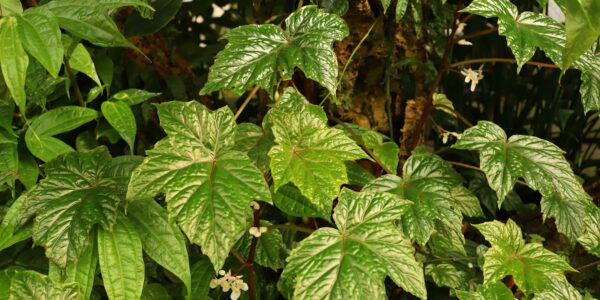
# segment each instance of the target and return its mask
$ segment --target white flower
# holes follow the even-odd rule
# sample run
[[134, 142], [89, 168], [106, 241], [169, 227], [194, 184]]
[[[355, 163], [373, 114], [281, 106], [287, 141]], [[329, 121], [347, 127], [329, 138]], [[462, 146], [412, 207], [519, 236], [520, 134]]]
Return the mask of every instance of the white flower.
[[[467, 24], [462, 22], [457, 24], [457, 28], [455, 33], [455, 37], [460, 37], [464, 35], [464, 28], [465, 28]], [[449, 36], [451, 34], [452, 30], [451, 28], [448, 29], [447, 28], [445, 32], [446, 36]]]
[[225, 272], [224, 270], [220, 270], [218, 274], [222, 277], [216, 278], [211, 280], [209, 284], [210, 288], [215, 288], [221, 286], [223, 292], [227, 292], [231, 290], [230, 298], [233, 300], [237, 300], [240, 296], [242, 291], [248, 291], [248, 285], [242, 280], [242, 276], [237, 276], [231, 275], [231, 271]]
[[253, 209], [255, 210], [259, 210], [260, 208], [260, 204], [258, 202], [254, 201], [253, 200], [250, 204]]
[[471, 42], [465, 39], [460, 39], [457, 43], [460, 45], [466, 46], [470, 46], [473, 45]]
[[470, 262], [469, 261], [468, 266], [469, 268], [473, 268], [474, 267], [472, 263]]
[[443, 144], [446, 144], [448, 141], [449, 136], [453, 136], [458, 139], [460, 139], [462, 136], [463, 135], [459, 133], [446, 131], [446, 132], [441, 133], [442, 140]]
[[267, 227], [251, 227], [249, 230], [249, 234], [251, 234], [253, 236], [258, 238], [259, 237], [264, 233], [265, 233], [268, 231]]
[[482, 67], [480, 67], [479, 70], [473, 70], [470, 68], [461, 70], [461, 74], [466, 77], [465, 78], [465, 83], [467, 83], [471, 82], [471, 86], [470, 89], [472, 93], [475, 89], [479, 81], [485, 77], [482, 74]]

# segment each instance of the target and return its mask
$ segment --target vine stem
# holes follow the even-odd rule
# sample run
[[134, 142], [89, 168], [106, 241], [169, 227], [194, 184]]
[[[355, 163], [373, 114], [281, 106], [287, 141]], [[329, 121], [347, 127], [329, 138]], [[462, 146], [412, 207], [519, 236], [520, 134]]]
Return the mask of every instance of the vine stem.
[[[377, 22], [377, 19], [370, 27], [363, 37], [361, 39], [357, 45], [353, 50], [346, 63], [345, 64], [343, 69], [336, 84], [336, 88], [340, 86], [343, 79], [343, 77], [349, 65], [353, 59], [358, 50], [370, 34]], [[321, 101], [319, 105], [321, 106], [332, 96], [331, 92], [328, 92], [327, 96]]]
[[235, 116], [234, 117], [236, 121], [241, 114], [250, 101], [258, 91], [260, 87], [260, 86], [257, 85], [252, 89], [240, 107], [236, 112]]
[[[516, 63], [516, 59], [506, 58], [479, 58], [477, 59], [471, 59], [457, 62], [452, 64], [448, 66], [448, 69], [456, 68], [456, 67], [468, 64], [482, 63], [489, 62], [515, 63]], [[559, 67], [553, 64], [534, 61], [526, 61], [525, 64], [548, 68], [559, 69]]]
[[[452, 165], [460, 167], [477, 171], [482, 172], [484, 171], [478, 167], [469, 164], [453, 161], [446, 161]], [[529, 185], [525, 182], [520, 180], [518, 180], [515, 182], [525, 186], [527, 186]]]
[[329, 118], [337, 123], [346, 129], [352, 136], [364, 149], [375, 161], [387, 174], [393, 174], [390, 169], [386, 167], [380, 159], [367, 147], [361, 137], [356, 134], [353, 130], [342, 121], [339, 119], [335, 117], [330, 115]]
[[269, 226], [268, 227], [269, 230], [281, 229], [285, 229], [300, 232], [306, 233], [310, 234], [314, 232], [314, 230], [310, 228], [303, 227], [293, 224], [277, 224]]
[[596, 261], [591, 262], [587, 264], [581, 265], [583, 266], [576, 267], [577, 272], [578, 271], [581, 271], [588, 268], [595, 266], [600, 264], [600, 260], [596, 260]]
[[461, 38], [459, 39], [464, 39], [466, 40], [481, 36], [495, 32], [499, 29], [495, 27], [491, 28], [490, 28], [476, 32], [469, 34], [465, 35]]

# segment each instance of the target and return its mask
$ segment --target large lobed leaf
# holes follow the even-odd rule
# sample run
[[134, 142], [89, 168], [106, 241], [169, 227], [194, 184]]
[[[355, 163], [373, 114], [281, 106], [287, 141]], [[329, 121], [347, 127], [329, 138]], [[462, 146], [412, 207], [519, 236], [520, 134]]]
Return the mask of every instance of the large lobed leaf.
[[464, 241], [460, 228], [462, 218], [461, 213], [471, 216], [479, 216], [483, 215], [477, 198], [468, 190], [462, 186], [462, 179], [450, 165], [439, 157], [426, 151], [422, 148], [417, 148], [405, 163], [403, 169], [403, 178], [393, 175], [386, 175], [375, 180], [365, 186], [365, 190], [377, 190], [391, 193], [403, 199], [409, 200], [412, 204], [401, 218], [401, 224], [405, 234], [422, 245], [426, 244], [434, 231], [448, 230], [457, 233], [462, 245]]
[[303, 241], [292, 252], [288, 258], [288, 264], [284, 270], [280, 283], [280, 288], [286, 285], [293, 286], [293, 299], [387, 299], [384, 279], [388, 276], [403, 289], [421, 298], [427, 298], [422, 267], [414, 258], [414, 249], [394, 223], [406, 208], [407, 203], [388, 194], [373, 191], [358, 193], [345, 189], [341, 192], [334, 216], [338, 229], [322, 228], [316, 231]]
[[333, 200], [338, 194], [340, 186], [348, 182], [344, 161], [350, 161], [364, 158], [368, 158], [356, 143], [344, 134], [343, 130], [327, 127], [326, 117], [322, 109], [310, 104], [299, 103], [294, 105], [289, 105], [282, 104], [271, 110], [266, 118], [265, 127], [270, 127], [275, 138], [276, 145], [269, 150], [271, 174], [273, 178], [275, 192], [288, 183], [293, 183], [307, 199], [318, 207], [331, 208]]
[[161, 124], [168, 136], [156, 144], [154, 149], [147, 152], [148, 156], [139, 168], [134, 171], [128, 192], [128, 198], [132, 200], [147, 197], [152, 197], [160, 193], [165, 193], [169, 218], [176, 221], [191, 241], [201, 246], [203, 253], [210, 257], [216, 271], [221, 268], [231, 248], [242, 235], [246, 228], [251, 201], [256, 200], [270, 201], [270, 193], [262, 175], [246, 154], [233, 149], [236, 127], [233, 115], [227, 107], [212, 112], [197, 102], [171, 102], [158, 105], [158, 112]]
[[502, 128], [493, 123], [485, 121], [480, 121], [477, 126], [467, 129], [463, 135], [453, 147], [459, 149], [475, 150], [480, 152], [480, 165], [487, 178], [490, 185], [497, 193], [499, 206], [512, 188], [518, 178], [523, 178], [532, 189], [540, 191], [543, 196], [541, 204], [545, 218], [555, 217], [558, 230], [574, 240], [586, 231], [585, 225], [582, 221], [591, 202], [589, 197], [585, 192], [572, 171], [569, 164], [563, 156], [563, 151], [555, 145], [542, 139], [532, 136], [515, 135], [508, 138]]
[[485, 260], [483, 265], [484, 285], [500, 281], [508, 275], [512, 275], [518, 287], [526, 293], [542, 292], [552, 287], [557, 282], [555, 278], [564, 279], [564, 271], [576, 271], [565, 260], [556, 254], [546, 249], [539, 243], [524, 243], [521, 230], [515, 222], [509, 219], [506, 224], [496, 221], [474, 225], [491, 245], [484, 255]]
[[256, 84], [272, 93], [271, 89], [277, 82], [279, 75], [286, 80], [290, 80], [296, 67], [302, 70], [307, 78], [315, 80], [328, 89], [331, 94], [335, 94], [338, 69], [336, 56], [331, 46], [334, 41], [342, 39], [348, 35], [348, 29], [343, 20], [337, 15], [324, 12], [316, 6], [309, 5], [303, 7], [289, 16], [285, 21], [286, 29], [282, 30], [279, 26], [270, 24], [241, 26], [231, 30], [224, 37], [229, 41], [224, 50], [219, 53], [209, 75], [208, 82], [201, 90], [201, 94], [205, 94], [221, 89], [230, 89], [239, 94]]
[[28, 213], [35, 214], [35, 220], [33, 228], [33, 239], [35, 243], [46, 247], [46, 254], [52, 262], [63, 268], [67, 265], [67, 261], [76, 260], [89, 243], [90, 233], [95, 226], [99, 225], [105, 230], [110, 230], [116, 221], [117, 211], [124, 198], [131, 168], [125, 160], [111, 158], [106, 148], [101, 147], [87, 152], [72, 152], [59, 157], [45, 165], [46, 178], [41, 181], [27, 196], [27, 201], [25, 205]]

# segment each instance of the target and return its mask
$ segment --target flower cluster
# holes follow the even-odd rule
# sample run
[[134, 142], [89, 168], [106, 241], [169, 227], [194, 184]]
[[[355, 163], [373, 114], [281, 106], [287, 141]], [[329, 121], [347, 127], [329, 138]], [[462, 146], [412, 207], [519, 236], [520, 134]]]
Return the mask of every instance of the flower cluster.
[[471, 86], [470, 89], [472, 93], [475, 89], [479, 81], [484, 78], [482, 70], [483, 65], [481, 65], [481, 67], [477, 70], [473, 70], [470, 68], [465, 69], [461, 70], [461, 74], [466, 77], [465, 78], [465, 83], [467, 83], [471, 82]]
[[462, 134], [454, 132], [447, 131], [442, 133], [441, 134], [443, 144], [445, 144], [448, 142], [449, 136], [454, 136], [456, 139], [460, 139], [462, 136]]
[[264, 233], [265, 233], [268, 231], [267, 227], [252, 227], [250, 228], [249, 229], [249, 234], [251, 234], [253, 236], [258, 238], [259, 237]]
[[248, 285], [241, 279], [242, 277], [241, 275], [237, 276], [232, 275], [230, 271], [226, 272], [223, 270], [219, 271], [220, 278], [215, 278], [210, 281], [210, 288], [216, 288], [219, 286], [221, 286], [223, 292], [227, 292], [231, 289], [231, 294], [230, 296], [231, 300], [237, 300], [240, 296], [242, 291], [248, 291]]

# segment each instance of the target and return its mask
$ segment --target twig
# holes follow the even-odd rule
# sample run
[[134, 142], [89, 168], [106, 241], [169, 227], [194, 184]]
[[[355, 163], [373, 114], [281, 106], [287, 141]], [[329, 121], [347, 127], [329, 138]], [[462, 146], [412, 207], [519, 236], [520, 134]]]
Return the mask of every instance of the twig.
[[342, 121], [339, 119], [335, 117], [330, 115], [329, 118], [337, 123], [346, 129], [352, 136], [364, 149], [387, 174], [393, 174], [383, 163], [370, 149], [369, 150], [360, 136], [356, 135], [356, 133]]
[[230, 250], [231, 254], [243, 265], [247, 264], [246, 263], [246, 261], [243, 257], [237, 250], [233, 249]]
[[[459, 39], [460, 40], [464, 39], [466, 40], [470, 39], [484, 35], [495, 32], [499, 29], [495, 27], [491, 28], [490, 28], [473, 33], [465, 35]], [[456, 43], [458, 40], [455, 40]]]
[[236, 121], [240, 115], [247, 105], [257, 92], [259, 90], [260, 86], [258, 86], [258, 85], [254, 87], [248, 95], [240, 107], [236, 112], [236, 113], [234, 117]]
[[[254, 273], [254, 261], [255, 257], [258, 238], [255, 236], [253, 236], [246, 265], [248, 266], [248, 271], [249, 277], [248, 275], [249, 296], [250, 300], [256, 300]], [[254, 218], [253, 225], [255, 227], [260, 227], [260, 210], [254, 210], [253, 213]]]
[[[516, 63], [516, 59], [506, 58], [480, 58], [478, 59], [471, 59], [457, 62], [452, 64], [448, 66], [448, 69], [456, 68], [456, 67], [468, 64], [472, 64], [490, 62], [514, 63]], [[526, 61], [525, 64], [548, 68], [557, 69], [561, 68], [553, 64], [534, 61]]]
[[314, 230], [310, 228], [303, 227], [293, 224], [277, 224], [269, 226], [268, 227], [269, 230], [280, 229], [290, 230], [300, 232], [302, 232], [310, 234], [314, 232]]
[[593, 267], [600, 264], [600, 260], [596, 260], [596, 261], [591, 262], [575, 268], [577, 271], [581, 271], [588, 268]]

